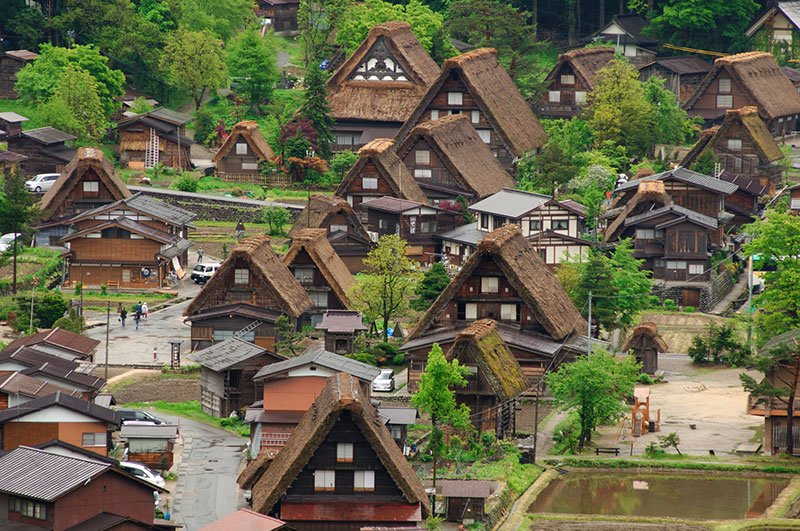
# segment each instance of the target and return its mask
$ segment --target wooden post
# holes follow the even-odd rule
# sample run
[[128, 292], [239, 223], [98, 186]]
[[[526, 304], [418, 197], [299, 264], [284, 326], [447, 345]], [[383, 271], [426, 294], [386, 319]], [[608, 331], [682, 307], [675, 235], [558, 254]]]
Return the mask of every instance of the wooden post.
[[108, 365], [109, 343], [110, 316], [110, 301], [107, 301], [107, 315], [105, 345], [105, 363], [104, 378], [107, 382], [108, 378]]

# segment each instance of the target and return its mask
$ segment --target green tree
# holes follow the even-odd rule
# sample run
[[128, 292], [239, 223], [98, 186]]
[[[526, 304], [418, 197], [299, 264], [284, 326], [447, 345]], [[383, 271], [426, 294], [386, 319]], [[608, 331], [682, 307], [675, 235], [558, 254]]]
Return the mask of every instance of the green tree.
[[268, 32], [267, 36], [262, 38], [257, 28], [249, 28], [236, 36], [226, 48], [227, 58], [227, 64], [231, 75], [237, 78], [246, 99], [253, 108], [259, 110], [259, 105], [269, 103], [272, 97], [274, 87], [281, 77], [277, 65], [277, 50], [272, 32]]
[[164, 0], [140, 0], [137, 10], [142, 19], [156, 25], [160, 31], [165, 33], [177, 29], [178, 25], [177, 20], [168, 3]]
[[271, 205], [273, 206], [266, 206], [262, 208], [261, 217], [262, 222], [268, 225], [268, 234], [271, 236], [282, 236], [286, 234], [284, 227], [291, 219], [291, 215], [287, 209], [279, 206]]
[[150, 111], [154, 108], [145, 97], [139, 96], [134, 99], [130, 107], [130, 112], [137, 114], [143, 114]]
[[335, 123], [334, 119], [331, 114], [327, 91], [325, 84], [328, 78], [328, 72], [313, 66], [306, 74], [305, 81], [306, 89], [303, 102], [298, 113], [309, 120], [317, 135], [316, 143], [320, 154], [324, 159], [330, 157], [330, 145], [334, 139], [331, 130]]
[[301, 33], [301, 39], [303, 43], [304, 63], [303, 67], [305, 71], [318, 64], [333, 48], [331, 40], [345, 18], [350, 7], [355, 2], [351, 0], [300, 0], [298, 10], [298, 28]]
[[32, 49], [36, 49], [39, 43], [43, 40], [46, 21], [44, 16], [40, 10], [34, 7], [26, 6], [21, 8], [10, 18], [6, 21], [7, 34], [13, 35], [16, 42], [16, 48]]
[[[25, 186], [26, 177], [17, 170], [4, 175], [2, 186], [2, 194], [0, 198], [0, 232], [5, 233], [19, 233], [28, 236], [36, 231], [30, 225], [40, 217], [41, 213], [34, 198], [27, 190]], [[13, 261], [12, 295], [16, 295], [17, 289], [17, 264], [18, 244], [15, 239], [12, 249]]]
[[523, 190], [552, 195], [558, 187], [566, 183], [575, 176], [579, 169], [574, 158], [569, 157], [561, 146], [558, 140], [551, 139], [544, 147], [540, 153], [528, 152], [518, 163], [518, 188]]
[[[68, 308], [68, 301], [58, 292], [40, 291], [36, 293], [33, 308], [34, 312], [34, 327], [39, 328], [51, 328], [56, 321], [64, 316]], [[29, 322], [31, 310], [31, 296], [29, 292], [19, 294], [16, 299], [17, 307], [17, 320], [23, 329], [27, 329]], [[31, 333], [36, 331], [32, 329]]]
[[640, 365], [631, 355], [620, 358], [613, 354], [603, 351], [595, 351], [589, 356], [579, 356], [574, 363], [562, 363], [557, 371], [548, 373], [545, 377], [548, 387], [557, 405], [566, 410], [576, 409], [580, 422], [579, 451], [583, 448], [586, 442], [591, 441], [593, 431], [600, 425], [618, 419], [629, 409], [623, 398], [631, 395], [639, 374]]
[[351, 298], [358, 309], [374, 324], [376, 318], [382, 319], [383, 340], [388, 342], [388, 331], [390, 319], [402, 316], [408, 308], [410, 295], [415, 289], [419, 275], [416, 271], [416, 262], [406, 257], [406, 241], [401, 239], [396, 234], [381, 236], [377, 244], [364, 260], [366, 270], [354, 288]]
[[180, 14], [178, 20], [180, 26], [190, 28], [197, 32], [208, 31], [222, 41], [229, 41], [248, 21], [254, 17], [252, 0], [178, 0]]
[[86, 329], [86, 325], [85, 318], [79, 315], [74, 308], [70, 308], [69, 315], [58, 319], [52, 325], [53, 328], [58, 327], [77, 334], [82, 334]]
[[718, 159], [716, 155], [712, 149], [706, 149], [699, 155], [691, 166], [690, 170], [707, 175], [714, 175], [715, 170]]
[[654, 118], [653, 142], [667, 144], [681, 144], [693, 138], [697, 130], [693, 121], [689, 119], [687, 113], [679, 105], [673, 92], [665, 89], [665, 80], [654, 77], [650, 77], [644, 84], [644, 98], [651, 106]]
[[94, 78], [84, 71], [70, 65], [62, 74], [52, 96], [45, 105], [37, 109], [36, 121], [42, 126], [49, 125], [76, 136], [80, 142], [98, 142], [105, 134], [105, 116]]
[[613, 59], [597, 73], [594, 90], [589, 94], [589, 105], [587, 109], [590, 125], [595, 134], [595, 143], [599, 148], [607, 142], [624, 146], [629, 154], [639, 158], [645, 156], [653, 142], [654, 117], [651, 105], [645, 100], [643, 87], [638, 78], [638, 71], [624, 60]]
[[357, 154], [349, 150], [346, 150], [333, 156], [330, 164], [331, 168], [336, 174], [341, 181], [350, 170], [354, 164], [358, 161], [359, 157]]
[[207, 30], [197, 32], [181, 28], [165, 47], [161, 60], [161, 67], [174, 84], [189, 91], [194, 101], [197, 110], [207, 93], [212, 93], [227, 83], [227, 73], [220, 42]]
[[277, 352], [285, 356], [297, 356], [299, 348], [304, 336], [301, 332], [297, 331], [295, 327], [286, 315], [283, 315], [275, 321], [276, 340], [275, 347]]
[[428, 271], [425, 272], [415, 291], [417, 298], [411, 301], [411, 306], [414, 310], [421, 311], [427, 310], [450, 282], [450, 278], [444, 266], [439, 262], [435, 262]]
[[661, 447], [666, 449], [667, 448], [673, 447], [679, 455], [682, 455], [678, 447], [681, 443], [680, 438], [676, 432], [672, 432], [668, 434], [663, 436], [658, 436], [657, 438]]
[[216, 131], [216, 123], [214, 115], [206, 108], [204, 107], [197, 110], [195, 114], [194, 126], [195, 128], [194, 140], [199, 143], [206, 145], [210, 145], [210, 139], [216, 140], [217, 136]]

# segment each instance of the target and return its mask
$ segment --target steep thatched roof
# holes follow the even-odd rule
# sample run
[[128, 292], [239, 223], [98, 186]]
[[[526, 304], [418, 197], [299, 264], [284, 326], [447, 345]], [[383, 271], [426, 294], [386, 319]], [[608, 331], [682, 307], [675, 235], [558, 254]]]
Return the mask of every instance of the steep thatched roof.
[[310, 197], [308, 205], [297, 217], [294, 225], [287, 235], [292, 239], [302, 230], [308, 228], [329, 228], [331, 224], [331, 217], [341, 213], [347, 219], [348, 223], [353, 229], [355, 235], [367, 242], [371, 241], [367, 232], [361, 223], [353, 209], [345, 200], [340, 197], [323, 194], [315, 194]]
[[311, 258], [326, 280], [333, 291], [346, 308], [350, 307], [347, 291], [355, 284], [355, 280], [342, 260], [331, 246], [326, 237], [327, 229], [303, 229], [296, 233], [293, 239], [291, 247], [284, 257], [283, 261], [286, 266], [290, 267], [300, 252], [305, 250]]
[[404, 163], [399, 159], [394, 149], [394, 142], [389, 139], [374, 139], [359, 149], [359, 159], [354, 165], [339, 185], [335, 193], [336, 196], [344, 197], [352, 182], [361, 175], [363, 169], [369, 162], [373, 165], [392, 190], [394, 197], [415, 201], [426, 204], [426, 197]]
[[513, 188], [514, 180], [504, 169], [493, 155], [488, 145], [482, 140], [471, 124], [469, 116], [465, 114], [457, 114], [444, 117], [434, 121], [423, 122], [415, 127], [397, 149], [401, 158], [405, 156], [421, 138], [426, 141], [431, 147], [462, 187], [475, 195], [476, 199], [484, 198], [500, 191], [504, 188]]
[[232, 251], [230, 255], [186, 309], [184, 315], [189, 316], [197, 312], [221, 304], [213, 297], [219, 293], [227, 292], [226, 286], [232, 282], [229, 277], [233, 276], [235, 266], [243, 262], [247, 264], [255, 277], [254, 281], [260, 284], [263, 289], [267, 290], [285, 313], [292, 318], [296, 318], [313, 306], [313, 302], [305, 290], [271, 247], [269, 236], [254, 236], [242, 240]]
[[569, 65], [574, 73], [585, 83], [588, 91], [594, 90], [596, 73], [608, 64], [608, 62], [614, 58], [614, 47], [598, 47], [579, 48], [573, 49], [559, 55], [557, 63], [548, 74], [545, 80], [545, 84], [555, 80], [565, 62]]
[[499, 399], [505, 401], [517, 397], [528, 389], [528, 382], [516, 358], [509, 350], [506, 344], [497, 332], [496, 321], [489, 319], [483, 319], [474, 322], [467, 328], [459, 332], [456, 336], [455, 342], [447, 354], [447, 360], [457, 358], [463, 363], [469, 360], [475, 361], [481, 373]]
[[[761, 164], [767, 164], [784, 158], [784, 154], [768, 130], [766, 125], [759, 115], [757, 107], [750, 106], [727, 111], [725, 119], [709, 145], [714, 146], [722, 138], [730, 127], [738, 123], [749, 135], [754, 145]], [[720, 149], [727, 149], [727, 146], [716, 146]]]
[[536, 250], [528, 240], [523, 237], [519, 225], [508, 224], [490, 233], [479, 242], [476, 251], [471, 254], [458, 274], [452, 280], [408, 335], [408, 340], [416, 338], [429, 329], [435, 318], [439, 315], [484, 259], [494, 260], [511, 285], [523, 299], [537, 320], [553, 338], [560, 340], [574, 333], [579, 333], [586, 329], [586, 323], [555, 276], [541, 258]]
[[269, 467], [275, 456], [265, 451], [261, 453], [254, 459], [250, 461], [238, 477], [237, 482], [240, 488], [247, 490], [251, 489]]
[[226, 139], [213, 159], [216, 162], [223, 159], [230, 151], [240, 138], [246, 142], [261, 161], [273, 158], [275, 154], [261, 133], [257, 123], [254, 121], [243, 121], [234, 125], [230, 135]]
[[45, 212], [43, 219], [47, 219], [53, 212], [69, 195], [86, 171], [93, 170], [104, 184], [110, 191], [114, 200], [126, 199], [132, 194], [116, 174], [111, 163], [104, 158], [103, 153], [100, 149], [91, 147], [80, 147], [76, 157], [66, 166], [61, 175], [43, 197], [39, 207]]
[[663, 181], [657, 180], [639, 180], [637, 191], [627, 202], [622, 208], [622, 211], [607, 228], [603, 238], [603, 242], [607, 243], [615, 240], [623, 228], [625, 220], [631, 215], [639, 204], [648, 201], [664, 206], [672, 204], [672, 198], [666, 193]]
[[746, 93], [746, 96], [755, 104], [761, 117], [766, 120], [800, 113], [800, 95], [789, 79], [779, 66], [771, 53], [755, 51], [722, 57], [714, 61], [713, 69], [709, 72], [683, 107], [686, 111], [691, 111], [702, 95], [724, 69]]
[[418, 477], [394, 441], [390, 433], [380, 420], [375, 409], [361, 392], [359, 380], [346, 373], [338, 373], [329, 378], [324, 389], [304, 415], [281, 451], [252, 488], [253, 509], [266, 514], [273, 508], [300, 473], [342, 415], [348, 413], [376, 453], [380, 461], [402, 492], [407, 502], [411, 504], [421, 504], [424, 518], [430, 513], [430, 506], [424, 489]]
[[697, 158], [705, 149], [709, 144], [711, 140], [716, 134], [719, 129], [719, 126], [714, 126], [710, 128], [700, 131], [700, 136], [693, 146], [680, 162], [680, 166], [688, 168], [695, 162]]
[[[417, 104], [439, 73], [439, 68], [419, 42], [408, 23], [399, 21], [391, 21], [372, 27], [367, 37], [328, 81], [327, 86], [332, 116], [337, 119], [365, 120], [389, 122], [405, 122]], [[369, 52], [376, 46], [389, 51], [405, 74], [406, 81], [360, 80], [353, 79], [356, 71], [365, 60]]]
[[531, 150], [542, 147], [547, 141], [547, 135], [532, 110], [520, 94], [512, 79], [497, 59], [496, 50], [488, 48], [479, 48], [446, 60], [438, 79], [430, 88], [409, 119], [400, 129], [396, 136], [398, 140], [404, 139], [421, 119], [423, 114], [448, 80], [457, 76], [466, 86], [491, 124], [513, 156], [519, 156]]
[[668, 351], [668, 347], [662, 336], [660, 335], [657, 324], [650, 322], [642, 322], [636, 327], [634, 329], [631, 334], [622, 346], [621, 351], [626, 353], [633, 348], [635, 341], [642, 337], [646, 337], [650, 341], [651, 341], [659, 353], [664, 353]]

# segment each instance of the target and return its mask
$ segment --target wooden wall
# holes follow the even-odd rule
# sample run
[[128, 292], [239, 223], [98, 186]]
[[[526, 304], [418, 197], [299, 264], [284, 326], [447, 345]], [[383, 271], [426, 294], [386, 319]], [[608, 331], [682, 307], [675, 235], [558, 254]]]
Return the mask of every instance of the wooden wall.
[[24, 61], [20, 61], [4, 55], [0, 51], [0, 99], [8, 99], [15, 100], [19, 97], [14, 87], [17, 81], [17, 73], [28, 63]]
[[20, 154], [27, 156], [28, 158], [19, 164], [26, 176], [31, 176], [42, 173], [61, 173], [66, 165], [64, 161], [55, 158], [48, 155], [42, 151], [43, 146], [38, 142], [22, 135], [7, 139], [8, 150]]

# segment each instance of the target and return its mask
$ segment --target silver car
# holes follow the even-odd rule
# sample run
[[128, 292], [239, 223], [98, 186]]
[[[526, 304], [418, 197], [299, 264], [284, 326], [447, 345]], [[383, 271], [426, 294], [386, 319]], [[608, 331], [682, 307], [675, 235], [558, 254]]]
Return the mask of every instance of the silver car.
[[372, 390], [379, 392], [392, 392], [395, 388], [395, 384], [394, 373], [392, 369], [381, 369], [380, 374], [375, 379], [372, 384]]

